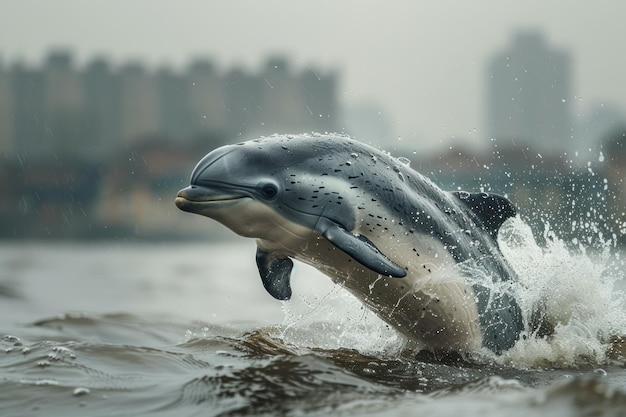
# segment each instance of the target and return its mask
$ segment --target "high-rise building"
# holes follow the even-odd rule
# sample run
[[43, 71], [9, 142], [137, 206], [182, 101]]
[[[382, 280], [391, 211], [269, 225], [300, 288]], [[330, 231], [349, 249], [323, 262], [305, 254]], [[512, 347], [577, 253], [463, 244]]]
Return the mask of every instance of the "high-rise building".
[[122, 146], [121, 135], [121, 112], [120, 103], [121, 97], [119, 80], [116, 74], [111, 71], [107, 62], [103, 59], [96, 59], [87, 65], [83, 74], [83, 81], [85, 100], [85, 142], [89, 143], [91, 148], [98, 151], [91, 154], [105, 158], [110, 157]]
[[128, 64], [121, 69], [119, 74], [120, 80], [121, 106], [121, 137], [125, 144], [159, 132], [160, 124], [159, 117], [160, 113], [159, 108], [159, 96], [156, 79], [139, 64]]
[[528, 146], [540, 153], [553, 154], [570, 150], [572, 140], [571, 97], [571, 64], [568, 52], [548, 45], [540, 32], [520, 32], [515, 35], [511, 45], [505, 50], [494, 55], [488, 65], [487, 92], [487, 127], [489, 134], [501, 146]]
[[94, 153], [95, 149], [89, 145], [85, 129], [84, 112], [85, 97], [81, 78], [79, 74], [73, 67], [70, 53], [63, 51], [50, 53], [47, 59], [43, 76], [44, 89], [43, 104], [43, 122], [47, 133], [50, 137], [53, 152], [57, 155], [66, 156], [83, 156]]
[[306, 126], [305, 111], [310, 114], [297, 78], [291, 72], [287, 58], [282, 57], [275, 57], [268, 60], [261, 75], [260, 94], [261, 103], [262, 125], [261, 131], [265, 133], [288, 132], [300, 132]]
[[335, 131], [338, 125], [336, 118], [337, 105], [335, 92], [337, 87], [337, 77], [335, 73], [322, 74], [310, 67], [299, 75], [299, 81], [305, 103], [304, 116], [304, 126], [307, 130], [324, 131]]
[[198, 60], [193, 63], [189, 69], [187, 76], [187, 92], [189, 99], [189, 123], [192, 134], [197, 135], [220, 133], [227, 131], [227, 109], [224, 101], [222, 87], [222, 81], [212, 62], [205, 60]]
[[227, 114], [227, 124], [231, 133], [240, 136], [248, 132], [254, 132], [259, 131], [260, 127], [264, 124], [262, 117], [263, 113], [261, 103], [261, 78], [247, 74], [242, 68], [236, 68], [231, 70], [225, 75], [223, 83], [223, 96]]
[[52, 135], [43, 122], [44, 118], [43, 113], [44, 92], [43, 71], [30, 69], [22, 64], [18, 63], [11, 67], [11, 73], [13, 92], [12, 104], [14, 125], [13, 148], [18, 158], [22, 159], [43, 159], [50, 158], [54, 151]]
[[283, 57], [273, 57], [267, 61], [263, 71], [258, 78], [259, 109], [260, 123], [256, 130], [265, 133], [286, 132], [321, 131], [334, 131], [337, 125], [336, 114], [337, 114], [336, 91], [337, 78], [335, 73], [321, 74], [311, 68], [295, 74], [290, 69], [288, 60]]
[[187, 87], [187, 81], [184, 77], [179, 75], [168, 69], [164, 68], [156, 73], [160, 107], [159, 105], [160, 132], [169, 138], [184, 138], [188, 137], [191, 131], [190, 125], [191, 121], [189, 114], [189, 97]]

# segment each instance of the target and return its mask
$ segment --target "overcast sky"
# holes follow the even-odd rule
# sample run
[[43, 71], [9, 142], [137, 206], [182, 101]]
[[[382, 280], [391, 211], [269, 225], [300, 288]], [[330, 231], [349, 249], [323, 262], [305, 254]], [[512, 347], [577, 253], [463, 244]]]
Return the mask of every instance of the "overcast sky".
[[6, 65], [18, 59], [31, 63], [39, 63], [51, 47], [67, 47], [74, 51], [79, 65], [98, 55], [108, 56], [117, 63], [137, 58], [151, 65], [170, 64], [181, 69], [196, 55], [212, 56], [222, 69], [241, 64], [255, 71], [269, 53], [287, 53], [296, 68], [312, 65], [323, 69], [341, 71], [341, 100], [346, 104], [369, 102], [379, 105], [393, 126], [394, 134], [405, 142], [443, 146], [451, 135], [463, 141], [486, 142], [483, 90], [486, 78], [486, 62], [493, 53], [506, 47], [517, 30], [542, 30], [551, 45], [571, 51], [574, 65], [572, 97], [579, 111], [601, 102], [626, 107], [626, 59], [624, 43], [626, 39], [626, 2], [620, 0], [587, 2], [534, 0], [530, 1], [391, 1], [357, 0], [352, 1], [238, 0], [208, 1], [123, 0], [89, 1], [81, 0], [0, 1], [0, 56]]

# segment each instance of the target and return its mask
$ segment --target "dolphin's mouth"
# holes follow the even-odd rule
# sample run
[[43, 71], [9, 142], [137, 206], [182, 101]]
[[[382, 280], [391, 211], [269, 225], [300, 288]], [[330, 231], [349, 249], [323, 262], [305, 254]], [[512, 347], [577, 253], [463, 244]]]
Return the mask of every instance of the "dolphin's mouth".
[[190, 186], [179, 191], [175, 201], [176, 206], [183, 211], [198, 212], [200, 208], [205, 208], [213, 206], [221, 206], [226, 205], [229, 203], [235, 203], [243, 199], [250, 198], [246, 195], [238, 194], [230, 194], [217, 191], [202, 187]]
[[211, 204], [216, 203], [227, 202], [244, 199], [249, 197], [243, 196], [225, 196], [217, 198], [208, 199], [202, 200], [197, 200], [185, 198], [186, 197], [177, 196], [174, 202], [178, 205], [181, 204]]
[[216, 196], [211, 198], [201, 199], [196, 199], [185, 196], [178, 195], [175, 200], [183, 200], [195, 203], [206, 203], [221, 202], [241, 199], [243, 198], [247, 198], [247, 196], [226, 196], [228, 195], [220, 196]]

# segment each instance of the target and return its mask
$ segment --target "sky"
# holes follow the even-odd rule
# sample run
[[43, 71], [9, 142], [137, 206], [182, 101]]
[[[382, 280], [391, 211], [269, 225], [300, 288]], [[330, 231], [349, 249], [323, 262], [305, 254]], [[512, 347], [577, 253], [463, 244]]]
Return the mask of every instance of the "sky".
[[419, 1], [333, 0], [303, 1], [289, 0], [223, 1], [110, 0], [104, 1], [58, 0], [0, 1], [0, 59], [6, 66], [17, 60], [33, 64], [39, 64], [51, 48], [68, 48], [73, 51], [78, 65], [98, 56], [108, 56], [115, 64], [137, 59], [155, 67], [165, 64], [182, 70], [196, 56], [211, 56], [222, 70], [241, 65], [253, 71], [261, 67], [268, 54], [283, 54], [290, 58], [294, 69], [312, 66], [325, 71], [337, 70], [340, 74], [340, 99], [343, 106], [350, 107], [365, 103], [378, 107], [390, 124], [392, 137], [406, 146], [424, 149], [444, 148], [452, 142], [483, 144], [488, 142], [485, 122], [483, 91], [485, 87], [487, 62], [494, 53], [507, 47], [516, 31], [541, 30], [550, 46], [571, 51], [573, 66], [572, 98], [576, 111], [582, 113], [598, 103], [614, 105], [626, 110], [626, 56], [624, 52], [626, 3], [620, 0], [585, 2], [554, 0]]

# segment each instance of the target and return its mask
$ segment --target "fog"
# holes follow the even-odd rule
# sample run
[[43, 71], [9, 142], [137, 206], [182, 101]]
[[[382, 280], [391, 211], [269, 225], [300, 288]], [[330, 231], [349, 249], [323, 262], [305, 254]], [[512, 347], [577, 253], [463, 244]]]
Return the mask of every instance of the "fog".
[[561, 1], [484, 1], [476, 3], [445, 1], [414, 2], [342, 1], [295, 2], [274, 0], [262, 1], [190, 1], [172, 2], [163, 0], [88, 2], [72, 0], [16, 2], [1, 0], [0, 5], [0, 55], [6, 63], [22, 60], [28, 63], [40, 63], [51, 48], [65, 47], [74, 52], [78, 63], [84, 63], [97, 56], [106, 56], [120, 64], [132, 59], [156, 66], [166, 64], [181, 69], [196, 56], [210, 56], [223, 68], [238, 66], [253, 69], [262, 67], [268, 54], [285, 54], [299, 67], [315, 66], [341, 72], [339, 98], [346, 111], [367, 107], [380, 113], [386, 139], [402, 140], [402, 145], [420, 150], [446, 147], [450, 141], [484, 146], [489, 134], [485, 112], [485, 88], [488, 61], [493, 54], [509, 47], [514, 32], [530, 30], [542, 32], [549, 46], [565, 50], [571, 56], [572, 76], [568, 100], [573, 100], [572, 112], [582, 119], [599, 104], [611, 105], [621, 111], [626, 108], [623, 77], [626, 72], [626, 60], [619, 50], [626, 33], [623, 21], [626, 4], [618, 1], [577, 2]]

